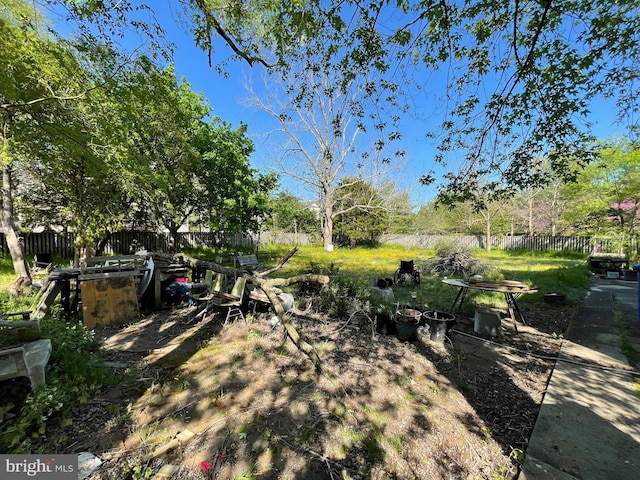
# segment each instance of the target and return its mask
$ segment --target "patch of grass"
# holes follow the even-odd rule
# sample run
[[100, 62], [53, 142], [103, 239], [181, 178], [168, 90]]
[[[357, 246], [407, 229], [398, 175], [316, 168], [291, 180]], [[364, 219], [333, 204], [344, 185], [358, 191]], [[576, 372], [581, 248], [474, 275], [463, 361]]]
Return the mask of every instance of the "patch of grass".
[[[368, 288], [373, 277], [392, 278], [401, 260], [414, 260], [418, 268], [435, 255], [435, 249], [408, 248], [396, 245], [385, 245], [374, 248], [337, 248], [329, 253], [320, 246], [303, 246], [277, 274], [285, 278], [305, 272], [326, 273], [331, 277], [331, 289], [317, 289], [327, 292], [318, 306], [341, 316], [349, 314], [355, 309], [364, 307], [371, 300]], [[490, 268], [486, 278], [518, 280], [539, 288], [539, 293], [522, 296], [518, 302], [541, 302], [544, 293], [564, 292], [569, 303], [578, 302], [586, 293], [591, 275], [586, 265], [586, 254], [571, 252], [484, 251], [480, 249], [472, 249], [471, 255]], [[405, 305], [416, 303], [423, 309], [448, 310], [457, 292], [441, 282], [442, 278], [421, 270], [421, 284], [415, 289], [410, 283], [394, 286], [395, 301]], [[504, 307], [504, 296], [500, 294], [486, 294], [471, 290], [464, 305], [464, 314], [473, 315], [475, 301], [498, 307]], [[259, 253], [261, 261], [274, 264], [291, 248], [279, 245], [264, 245]], [[204, 249], [202, 255], [198, 249], [189, 253], [194, 257], [201, 258], [213, 255]], [[416, 291], [418, 299], [414, 302], [411, 298], [411, 291]]]
[[274, 349], [274, 353], [276, 356], [280, 356], [284, 357], [292, 355], [291, 354], [286, 343], [281, 343], [278, 347]]
[[441, 393], [443, 391], [443, 387], [439, 384], [440, 383], [435, 381], [430, 384], [430, 389], [432, 392], [433, 393], [437, 395]]
[[386, 452], [381, 444], [382, 436], [382, 432], [377, 431], [372, 435], [366, 436], [360, 440], [361, 445], [366, 452], [370, 463], [375, 464], [384, 462], [386, 456]]
[[470, 390], [470, 386], [465, 382], [463, 381], [459, 381], [461, 382], [456, 383], [456, 387], [460, 392], [464, 393], [469, 391]]
[[261, 359], [266, 359], [267, 357], [267, 352], [261, 347], [255, 347], [253, 351], [256, 358]]
[[332, 414], [338, 418], [344, 418], [347, 412], [345, 407], [341, 404], [337, 404], [332, 410]]
[[316, 349], [319, 355], [322, 357], [335, 350], [335, 343], [326, 341], [324, 341], [316, 346]]
[[389, 443], [391, 444], [392, 448], [398, 452], [400, 452], [406, 442], [406, 438], [403, 435], [399, 434], [395, 434], [390, 438]]
[[316, 422], [312, 425], [305, 426], [301, 431], [297, 439], [300, 442], [305, 443], [309, 443], [317, 439], [321, 433], [323, 433], [326, 429], [326, 425], [324, 421], [321, 420]]
[[512, 449], [512, 453], [508, 456], [514, 465], [521, 465], [524, 463], [525, 457], [524, 451], [520, 449]]

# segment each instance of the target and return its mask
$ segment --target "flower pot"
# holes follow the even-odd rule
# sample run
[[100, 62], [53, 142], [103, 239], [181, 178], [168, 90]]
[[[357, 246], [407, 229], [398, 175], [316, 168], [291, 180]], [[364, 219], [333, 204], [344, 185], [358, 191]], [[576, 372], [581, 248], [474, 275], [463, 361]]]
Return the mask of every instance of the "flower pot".
[[410, 341], [415, 340], [417, 331], [419, 325], [418, 322], [413, 324], [409, 324], [401, 322], [396, 319], [395, 323], [396, 335], [397, 339], [401, 341]]
[[396, 336], [400, 341], [410, 341], [415, 340], [421, 317], [421, 313], [419, 311], [411, 309], [400, 309], [396, 314], [395, 320]]
[[423, 315], [430, 327], [431, 342], [444, 343], [445, 336], [449, 335], [451, 330], [456, 323], [455, 317], [452, 313], [432, 310], [434, 311], [425, 311]]

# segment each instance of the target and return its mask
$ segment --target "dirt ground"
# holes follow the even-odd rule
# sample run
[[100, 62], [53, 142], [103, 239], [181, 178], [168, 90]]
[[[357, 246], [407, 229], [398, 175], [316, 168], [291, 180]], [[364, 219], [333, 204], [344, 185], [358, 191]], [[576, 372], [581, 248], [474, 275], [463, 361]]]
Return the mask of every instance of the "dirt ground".
[[171, 479], [513, 479], [526, 447], [571, 313], [570, 307], [526, 303], [523, 312], [528, 322], [515, 333], [511, 322], [503, 321], [504, 336], [492, 339], [473, 336], [472, 319], [460, 317], [451, 338], [443, 344], [416, 341], [403, 343], [394, 336], [375, 333], [367, 316], [340, 322], [296, 312], [291, 321], [309, 340], [337, 376], [335, 381], [317, 374], [308, 358], [283, 336], [282, 326], [273, 324], [269, 312], [258, 314], [247, 323], [240, 320], [222, 328], [221, 314], [197, 318], [195, 307], [174, 309], [146, 316], [133, 325], [101, 327], [94, 332], [103, 342], [109, 364], [122, 376], [122, 383], [90, 403], [76, 406], [51, 429], [63, 453], [91, 452], [102, 460], [102, 465], [89, 479], [138, 479], [173, 471]]

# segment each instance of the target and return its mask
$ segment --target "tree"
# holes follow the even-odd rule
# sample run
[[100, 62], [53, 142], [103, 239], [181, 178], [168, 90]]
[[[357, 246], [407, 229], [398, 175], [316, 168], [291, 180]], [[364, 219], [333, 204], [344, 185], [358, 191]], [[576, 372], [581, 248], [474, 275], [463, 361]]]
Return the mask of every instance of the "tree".
[[317, 232], [319, 228], [319, 223], [316, 214], [298, 198], [286, 191], [281, 191], [273, 198], [272, 202], [271, 228], [276, 232], [306, 233], [309, 234]]
[[42, 151], [49, 159], [50, 146], [55, 147], [57, 141], [68, 133], [66, 128], [67, 122], [75, 124], [79, 113], [73, 110], [75, 100], [85, 93], [88, 86], [86, 73], [78, 61], [73, 46], [51, 34], [43, 16], [35, 7], [19, 0], [5, 0], [0, 3], [0, 35], [3, 39], [0, 49], [0, 160], [2, 167], [2, 226], [12, 259], [14, 270], [18, 277], [29, 277], [28, 271], [19, 239], [14, 209], [14, 198], [16, 186], [14, 180], [14, 169], [18, 161], [37, 162]]
[[127, 145], [126, 154], [130, 157], [132, 165], [137, 165], [137, 180], [130, 190], [130, 196], [147, 219], [147, 224], [156, 229], [168, 229], [174, 242], [177, 231], [203, 204], [203, 193], [198, 177], [202, 161], [199, 153], [192, 140], [211, 110], [200, 94], [194, 93], [184, 78], [179, 84], [172, 66], [160, 70], [151, 64], [146, 71], [141, 71], [136, 77], [136, 84], [119, 96], [122, 101], [115, 105], [120, 124], [128, 139], [122, 138], [123, 145]]
[[335, 226], [338, 231], [349, 239], [349, 245], [354, 246], [359, 242], [375, 243], [382, 233], [387, 229], [388, 223], [387, 209], [383, 199], [373, 186], [356, 177], [345, 177], [340, 183], [336, 189], [335, 193], [337, 200], [335, 204], [336, 216]]
[[391, 182], [386, 182], [380, 189], [381, 195], [384, 199], [386, 204], [389, 217], [389, 225], [388, 229], [389, 233], [404, 234], [411, 234], [416, 232], [417, 227], [416, 214], [413, 210], [414, 208], [410, 201], [409, 192], [398, 190], [395, 184]]
[[[615, 99], [620, 119], [631, 131], [637, 127], [638, 91], [640, 14], [637, 1], [612, 4], [603, 0], [579, 0], [572, 2], [509, 2], [477, 0], [466, 2], [371, 2], [340, 1], [318, 2], [247, 2], [244, 8], [231, 8], [195, 0], [188, 2], [193, 9], [197, 44], [211, 52], [216, 36], [229, 46], [237, 56], [252, 65], [260, 63], [268, 67], [287, 69], [293, 60], [305, 59], [304, 71], [315, 71], [327, 60], [311, 54], [322, 45], [327, 54], [345, 47], [350, 53], [333, 60], [333, 68], [346, 78], [364, 71], [382, 73], [374, 87], [377, 97], [398, 93], [400, 86], [408, 89], [415, 72], [446, 72], [446, 76], [431, 75], [436, 83], [446, 77], [440, 91], [443, 115], [437, 160], [447, 166], [449, 156], [463, 155], [466, 161], [463, 170], [449, 173], [440, 192], [444, 200], [470, 199], [488, 174], [492, 181], [482, 185], [483, 190], [496, 191], [545, 184], [549, 179], [534, 168], [542, 157], [548, 158], [553, 172], [562, 180], [574, 179], [577, 169], [595, 157], [588, 117], [592, 100], [602, 97]], [[435, 178], [425, 174], [423, 181], [428, 184]], [[364, 118], [371, 110], [364, 110], [359, 113]]]
[[199, 217], [216, 233], [260, 232], [260, 226], [271, 213], [269, 198], [277, 183], [277, 176], [273, 174], [261, 174], [250, 166], [249, 157], [254, 148], [253, 142], [246, 135], [247, 127], [243, 124], [234, 131], [227, 122], [218, 121], [200, 125], [199, 133], [194, 137], [194, 144], [201, 157], [201, 164], [198, 172], [198, 181], [201, 185], [204, 203], [198, 213]]
[[39, 131], [49, 134], [32, 154], [21, 159], [21, 179], [27, 187], [20, 190], [23, 217], [42, 225], [63, 226], [74, 232], [75, 264], [95, 252], [98, 243], [109, 233], [122, 227], [130, 217], [135, 205], [140, 205], [148, 190], [156, 187], [149, 181], [150, 159], [140, 147], [142, 137], [146, 141], [145, 148], [153, 148], [152, 136], [143, 137], [155, 125], [154, 138], [167, 131], [177, 135], [172, 144], [177, 144], [181, 134], [168, 122], [164, 125], [148, 121], [145, 111], [152, 110], [155, 105], [148, 94], [162, 75], [146, 57], [124, 58], [107, 45], [92, 45], [79, 42], [74, 54], [85, 70], [91, 68], [84, 93], [65, 105], [67, 115], [54, 118], [49, 123], [39, 122]]
[[[284, 73], [280, 81], [271, 81], [267, 94], [252, 94], [251, 103], [260, 110], [269, 114], [277, 122], [277, 127], [270, 133], [278, 142], [281, 155], [277, 160], [281, 173], [304, 185], [310, 191], [318, 195], [321, 207], [320, 215], [323, 243], [326, 249], [333, 241], [334, 219], [341, 213], [336, 210], [336, 203], [340, 202], [337, 187], [343, 178], [358, 171], [365, 182], [380, 177], [389, 169], [390, 159], [381, 157], [383, 141], [376, 142], [372, 152], [357, 153], [360, 146], [358, 139], [368, 131], [368, 126], [353, 114], [352, 109], [361, 102], [365, 93], [362, 79], [344, 78], [331, 71], [331, 66], [328, 62], [318, 71], [309, 71], [293, 68]], [[374, 128], [380, 135], [382, 127]], [[369, 166], [365, 174], [364, 165]]]
[[640, 219], [640, 198], [638, 194], [640, 190], [640, 151], [634, 143], [624, 139], [604, 146], [601, 151], [600, 158], [581, 173], [576, 183], [565, 186], [567, 196], [571, 197], [576, 204], [563, 216], [576, 230], [589, 235], [614, 236], [621, 239], [621, 247], [638, 234], [638, 226]]

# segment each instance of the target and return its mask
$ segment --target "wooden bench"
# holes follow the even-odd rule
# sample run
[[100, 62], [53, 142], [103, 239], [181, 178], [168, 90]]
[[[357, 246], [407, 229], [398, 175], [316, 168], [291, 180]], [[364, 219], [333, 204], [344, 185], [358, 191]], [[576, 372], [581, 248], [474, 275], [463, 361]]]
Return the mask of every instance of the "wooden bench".
[[[20, 377], [25, 377], [29, 378], [31, 386], [34, 390], [39, 386], [45, 384], [45, 368], [49, 360], [51, 352], [51, 339], [36, 339], [31, 341], [22, 342], [18, 345], [8, 347], [0, 350], [0, 381]], [[13, 322], [5, 321], [0, 321], [1, 328], [0, 333], [6, 332], [10, 332], [22, 329], [33, 331], [39, 336], [39, 321], [27, 320]], [[21, 312], [20, 315], [24, 315], [25, 312]]]
[[255, 253], [250, 255], [240, 255], [236, 258], [240, 267], [252, 271], [257, 270], [263, 266], [260, 264]]

